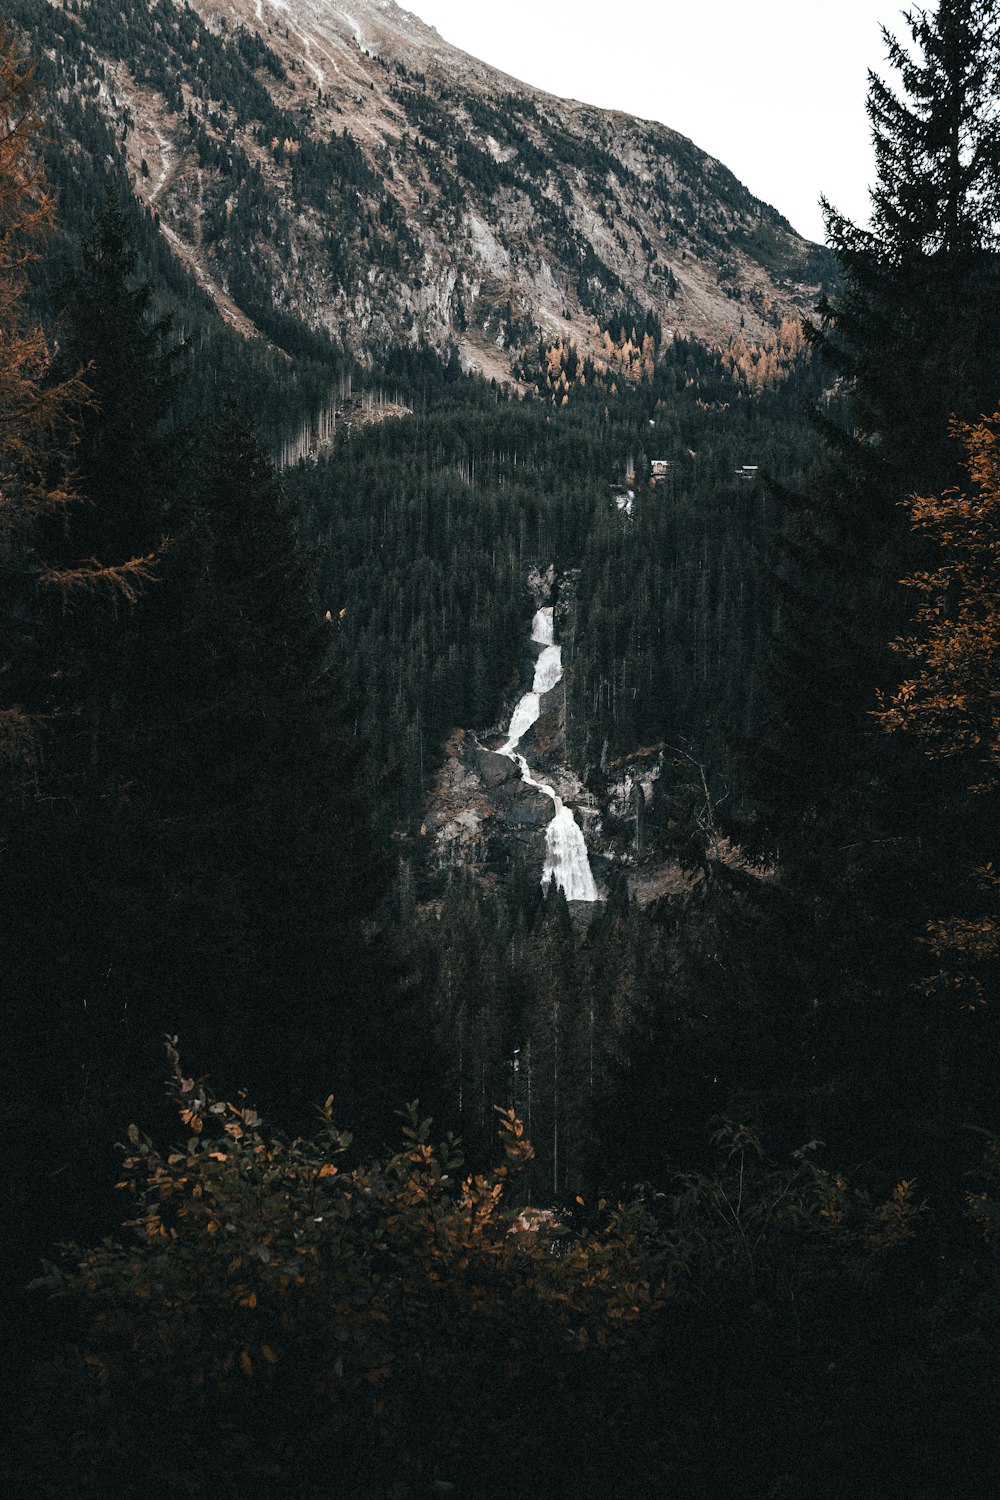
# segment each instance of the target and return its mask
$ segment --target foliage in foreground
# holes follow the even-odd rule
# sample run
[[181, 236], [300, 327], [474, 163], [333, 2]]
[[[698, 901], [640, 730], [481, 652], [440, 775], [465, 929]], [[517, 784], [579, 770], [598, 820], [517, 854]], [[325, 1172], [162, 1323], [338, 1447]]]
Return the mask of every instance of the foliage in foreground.
[[[837, 1455], [828, 1479], [807, 1493], [833, 1496], [864, 1445], [864, 1424], [844, 1439], [844, 1390], [877, 1380], [873, 1438], [889, 1408], [920, 1394], [913, 1345], [932, 1335], [912, 1311], [921, 1299], [912, 1264], [924, 1205], [910, 1182], [877, 1204], [816, 1164], [814, 1142], [781, 1169], [767, 1165], [753, 1133], [732, 1126], [719, 1130], [717, 1171], [678, 1178], [673, 1196], [638, 1191], [630, 1203], [577, 1203], [562, 1216], [516, 1207], [511, 1183], [533, 1153], [513, 1112], [498, 1111], [504, 1161], [490, 1172], [464, 1174], [456, 1140], [434, 1147], [414, 1105], [406, 1109], [402, 1149], [364, 1165], [352, 1164], [349, 1136], [334, 1125], [329, 1099], [315, 1139], [274, 1140], [245, 1101], [225, 1103], [183, 1072], [172, 1044], [173, 1091], [188, 1139], [166, 1154], [131, 1126], [122, 1184], [136, 1199], [131, 1242], [66, 1253], [36, 1286], [50, 1290], [64, 1317], [61, 1349], [41, 1358], [17, 1441], [30, 1466], [31, 1493], [129, 1496], [167, 1485], [178, 1495], [242, 1495], [637, 1494], [676, 1482], [686, 1494], [711, 1493], [736, 1444], [750, 1473], [789, 1478], [790, 1488], [760, 1491], [797, 1495], [807, 1440]], [[870, 1376], [858, 1340], [880, 1339], [909, 1322], [902, 1353], [888, 1339]], [[882, 1383], [896, 1358], [908, 1363], [908, 1384]]]
[[997, 837], [995, 800], [1000, 772], [1000, 600], [997, 593], [996, 564], [1000, 546], [1000, 413], [973, 424], [952, 423], [953, 435], [963, 438], [971, 491], [953, 488], [937, 496], [911, 496], [907, 502], [914, 530], [932, 545], [934, 565], [903, 580], [918, 596], [914, 633], [898, 639], [893, 647], [913, 664], [912, 675], [901, 683], [877, 717], [887, 732], [902, 731], [921, 741], [929, 758], [953, 760], [978, 804], [983, 862], [970, 871], [964, 914], [928, 922], [925, 942], [942, 966], [923, 987], [948, 989], [966, 1009], [984, 1004], [996, 988], [996, 967], [1000, 952], [1000, 927], [996, 914], [996, 891], [1000, 880], [990, 858]]

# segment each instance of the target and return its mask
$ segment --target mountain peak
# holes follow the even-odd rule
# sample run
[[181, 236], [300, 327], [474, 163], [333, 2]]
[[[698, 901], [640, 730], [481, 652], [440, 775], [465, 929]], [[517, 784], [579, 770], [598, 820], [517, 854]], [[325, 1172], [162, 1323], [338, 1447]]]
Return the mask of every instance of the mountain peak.
[[115, 49], [112, 0], [93, 0], [75, 19], [98, 73], [115, 81], [101, 98], [124, 134], [137, 192], [158, 215], [164, 234], [226, 315], [253, 319], [264, 304], [327, 332], [361, 358], [376, 358], [391, 345], [426, 342], [443, 352], [458, 344], [464, 365], [504, 380], [531, 345], [568, 341], [597, 359], [607, 331], [664, 341], [681, 334], [725, 343], [740, 331], [752, 342], [813, 304], [817, 287], [817, 254], [774, 210], [753, 197], [724, 166], [669, 127], [546, 94], [463, 52], [392, 0], [161, 0]]

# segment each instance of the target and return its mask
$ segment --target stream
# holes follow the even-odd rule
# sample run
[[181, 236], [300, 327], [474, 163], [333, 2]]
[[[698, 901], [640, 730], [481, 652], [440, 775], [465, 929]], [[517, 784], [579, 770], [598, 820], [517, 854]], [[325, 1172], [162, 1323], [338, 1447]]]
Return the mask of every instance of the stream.
[[542, 648], [536, 663], [532, 689], [518, 701], [509, 726], [507, 740], [498, 752], [518, 764], [523, 782], [549, 796], [554, 803], [555, 813], [546, 830], [546, 855], [541, 879], [544, 887], [553, 878], [569, 900], [592, 902], [600, 899], [590, 866], [583, 834], [570, 808], [565, 806], [553, 787], [534, 778], [523, 755], [517, 749], [520, 739], [539, 717], [541, 695], [556, 686], [562, 677], [561, 647], [554, 643], [553, 607], [538, 608], [533, 618], [531, 640]]

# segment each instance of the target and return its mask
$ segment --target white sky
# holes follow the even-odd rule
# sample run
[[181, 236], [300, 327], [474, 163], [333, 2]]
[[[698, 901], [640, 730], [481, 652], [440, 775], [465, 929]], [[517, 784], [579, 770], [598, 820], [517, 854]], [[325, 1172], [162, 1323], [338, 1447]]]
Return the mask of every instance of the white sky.
[[731, 169], [751, 191], [780, 210], [802, 235], [823, 240], [819, 193], [854, 220], [866, 222], [873, 167], [865, 105], [868, 67], [887, 77], [880, 21], [907, 43], [910, 35], [901, 14], [908, 0], [601, 0], [398, 0], [450, 42], [523, 81], [553, 93], [662, 122], [688, 136]]

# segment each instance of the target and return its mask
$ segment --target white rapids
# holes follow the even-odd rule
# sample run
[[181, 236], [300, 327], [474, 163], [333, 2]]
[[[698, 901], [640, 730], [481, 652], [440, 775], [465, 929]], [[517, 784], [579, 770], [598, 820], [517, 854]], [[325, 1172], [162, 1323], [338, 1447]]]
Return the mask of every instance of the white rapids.
[[570, 809], [565, 807], [552, 786], [538, 781], [531, 774], [525, 758], [516, 750], [520, 739], [540, 715], [540, 695], [551, 690], [562, 678], [561, 647], [554, 643], [553, 607], [542, 607], [533, 616], [531, 640], [543, 648], [537, 659], [531, 691], [523, 695], [517, 704], [508, 731], [508, 737], [500, 752], [518, 764], [523, 781], [551, 798], [556, 811], [546, 830], [546, 854], [542, 877], [543, 887], [553, 878], [569, 900], [593, 902], [600, 899], [590, 867], [583, 835]]

